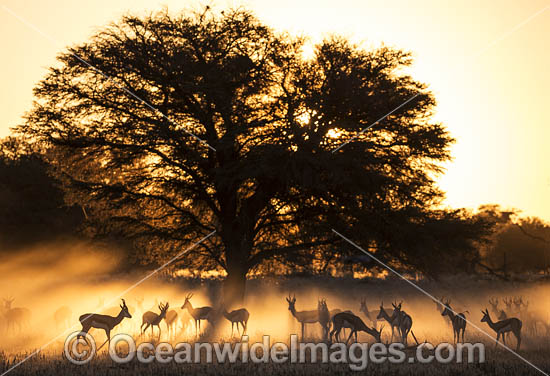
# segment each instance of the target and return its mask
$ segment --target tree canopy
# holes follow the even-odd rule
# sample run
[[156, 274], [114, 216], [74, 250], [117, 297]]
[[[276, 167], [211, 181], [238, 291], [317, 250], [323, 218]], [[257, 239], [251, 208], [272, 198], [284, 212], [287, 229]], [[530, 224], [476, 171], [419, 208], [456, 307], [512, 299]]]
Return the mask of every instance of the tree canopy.
[[[104, 231], [122, 232], [143, 248], [142, 262], [165, 260], [213, 231], [217, 232], [182, 258], [180, 263], [193, 268], [217, 268], [227, 272], [226, 300], [242, 298], [246, 274], [275, 258], [286, 262], [311, 263], [312, 259], [350, 252], [330, 229], [352, 235], [353, 240], [376, 253], [382, 260], [428, 272], [461, 265], [457, 260], [471, 260], [476, 257], [474, 244], [486, 230], [463, 212], [438, 209], [443, 194], [434, 183], [442, 162], [449, 160], [452, 138], [443, 126], [431, 120], [436, 100], [425, 86], [402, 71], [413, 62], [409, 53], [383, 46], [373, 50], [364, 50], [337, 36], [316, 45], [314, 57], [306, 58], [302, 52], [305, 40], [270, 30], [245, 9], [216, 14], [208, 9], [203, 13], [174, 15], [165, 11], [145, 17], [126, 16], [99, 32], [87, 42], [72, 47], [58, 56], [58, 63], [34, 89], [36, 101], [18, 132], [51, 146], [50, 161], [67, 190], [67, 200], [80, 203]], [[382, 118], [367, 132], [360, 131]]]
[[83, 214], [79, 207], [67, 207], [64, 203], [64, 194], [57, 181], [48, 172], [48, 167], [43, 158], [43, 151], [32, 148], [29, 144], [13, 137], [9, 137], [0, 141], [0, 253], [5, 254], [33, 245], [39, 242], [52, 241], [75, 237], [83, 223]]

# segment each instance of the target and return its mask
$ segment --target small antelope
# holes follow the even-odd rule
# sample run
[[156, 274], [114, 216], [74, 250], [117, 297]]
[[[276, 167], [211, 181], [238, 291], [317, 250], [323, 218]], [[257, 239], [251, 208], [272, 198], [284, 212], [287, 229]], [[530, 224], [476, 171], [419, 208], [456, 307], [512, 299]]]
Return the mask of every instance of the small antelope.
[[193, 318], [195, 322], [196, 334], [197, 337], [200, 330], [200, 320], [208, 320], [211, 325], [212, 321], [210, 319], [210, 315], [213, 311], [212, 307], [206, 306], [197, 308], [193, 308], [192, 304], [191, 304], [190, 300], [193, 295], [192, 293], [186, 296], [184, 304], [181, 307], [181, 309], [187, 309], [189, 313]]
[[363, 313], [365, 317], [369, 320], [374, 327], [375, 329], [377, 326], [377, 321], [379, 321], [378, 316], [380, 314], [380, 310], [376, 310], [370, 311], [369, 310], [366, 303], [366, 299], [365, 298], [361, 298], [360, 307], [359, 311]]
[[177, 326], [178, 318], [178, 314], [175, 310], [171, 310], [166, 312], [166, 314], [164, 318], [167, 328], [168, 333], [168, 337], [171, 338], [171, 335], [175, 337]]
[[144, 298], [145, 297], [138, 297], [140, 298], [135, 298], [136, 304], [137, 304], [137, 308], [140, 312], [144, 310], [143, 306]]
[[538, 320], [536, 316], [533, 312], [528, 310], [529, 301], [524, 302], [522, 296], [514, 298], [514, 305], [515, 303], [517, 313], [524, 324], [525, 328], [531, 335], [536, 336], [537, 332], [537, 322], [540, 322], [542, 320]]
[[329, 338], [332, 343], [332, 339], [333, 335], [338, 343], [340, 341], [339, 336], [341, 329], [345, 326], [351, 328], [351, 332], [346, 342], [346, 345], [355, 333], [355, 341], [357, 342], [357, 331], [363, 331], [369, 334], [375, 338], [376, 342], [381, 342], [380, 338], [383, 326], [378, 330], [368, 327], [358, 316], [345, 312], [336, 314], [332, 319], [333, 328], [331, 332]]
[[193, 317], [191, 316], [187, 310], [182, 310], [179, 315], [179, 320], [181, 324], [181, 332], [185, 332], [188, 328], [194, 321]]
[[302, 339], [304, 338], [305, 325], [308, 324], [315, 323], [319, 322], [319, 314], [318, 310], [306, 311], [296, 311], [295, 305], [296, 301], [295, 294], [292, 298], [290, 295], [286, 299], [289, 305], [288, 309], [291, 313], [301, 325], [301, 329]]
[[250, 315], [247, 309], [243, 308], [235, 310], [228, 312], [224, 307], [223, 311], [223, 315], [227, 320], [231, 322], [231, 337], [233, 337], [234, 324], [236, 324], [239, 335], [240, 335], [239, 324], [243, 327], [243, 335], [246, 334], [247, 324]]
[[5, 304], [4, 309], [4, 316], [6, 320], [6, 329], [8, 332], [12, 326], [15, 331], [17, 325], [20, 333], [24, 327], [29, 328], [32, 314], [28, 308], [22, 307], [16, 307], [12, 308], [11, 306], [15, 298], [9, 298], [7, 299], [3, 299]]
[[506, 312], [503, 310], [498, 308], [499, 302], [498, 298], [493, 298], [489, 299], [489, 304], [491, 305], [491, 309], [494, 314], [497, 315], [497, 316], [499, 320], [503, 320], [507, 318]]
[[[332, 319], [336, 314], [344, 312], [353, 314], [353, 312], [349, 310], [346, 310], [344, 311], [340, 309], [331, 309], [333, 310], [329, 310], [330, 318], [329, 324], [329, 328], [330, 330], [330, 325], [332, 325]], [[346, 335], [345, 328], [351, 329], [351, 327], [348, 323], [344, 323], [343, 328], [342, 326], [343, 332], [343, 334]]]
[[378, 313], [377, 319], [383, 319], [387, 321], [390, 325], [392, 330], [391, 341], [392, 342], [393, 342], [394, 332], [395, 328], [397, 328], [399, 333], [399, 320], [398, 313], [394, 310], [391, 317], [387, 312], [386, 312], [383, 306], [383, 301], [380, 306], [379, 315]]
[[159, 303], [158, 307], [160, 311], [160, 314], [150, 311], [145, 312], [142, 316], [142, 323], [141, 327], [142, 335], [146, 331], [148, 327], [151, 327], [151, 336], [154, 332], [153, 329], [154, 325], [158, 327], [159, 333], [158, 337], [160, 338], [161, 334], [160, 322], [166, 317], [166, 314], [169, 307], [168, 301], [165, 305]]
[[444, 304], [444, 309], [441, 315], [449, 317], [451, 321], [453, 329], [453, 337], [454, 343], [460, 342], [460, 333], [462, 330], [462, 343], [464, 343], [464, 335], [466, 327], [466, 321], [465, 314], [467, 311], [461, 313], [455, 314], [452, 309], [450, 305], [451, 300], [447, 300]]
[[334, 315], [331, 316], [327, 306], [326, 299], [319, 299], [318, 302], [318, 310], [319, 324], [321, 325], [323, 333], [323, 339], [327, 339], [328, 335], [329, 335], [331, 319]]
[[101, 314], [87, 313], [80, 316], [79, 320], [82, 325], [82, 330], [77, 336], [77, 340], [82, 337], [82, 338], [86, 338], [85, 336], [91, 328], [95, 328], [102, 329], [106, 332], [107, 340], [102, 346], [108, 341], [110, 345], [110, 333], [113, 328], [117, 325], [125, 318], [133, 318], [129, 312], [124, 299], [122, 299], [122, 303], [120, 306], [120, 310], [119, 314], [115, 317]]
[[481, 311], [483, 315], [481, 322], [486, 322], [492, 330], [493, 329], [497, 334], [495, 348], [498, 344], [499, 339], [502, 335], [504, 345], [505, 343], [505, 339], [504, 334], [508, 332], [512, 332], [516, 338], [517, 342], [516, 351], [519, 351], [520, 346], [521, 342], [521, 332], [522, 324], [521, 320], [512, 317], [507, 319], [496, 322], [493, 322], [491, 318], [487, 309], [485, 311]]
[[[436, 295], [436, 299], [434, 302], [436, 305], [436, 310], [440, 313], [442, 314], [445, 308], [443, 303], [440, 302], [443, 302], [445, 297], [444, 296], [440, 296], [442, 297], [438, 299]], [[449, 317], [449, 316], [444, 315], [443, 318], [445, 322], [445, 324], [450, 325], [452, 325], [452, 323]]]
[[70, 327], [70, 323], [72, 314], [72, 310], [67, 306], [63, 306], [56, 310], [53, 316], [54, 316], [54, 320], [56, 324], [56, 329], [58, 330], [63, 327]]
[[506, 315], [510, 316], [514, 314], [514, 311], [512, 306], [513, 302], [513, 298], [511, 297], [509, 298], [504, 298], [502, 299], [506, 307], [505, 311]]
[[407, 341], [408, 333], [411, 332], [412, 324], [412, 320], [411, 316], [406, 313], [407, 312], [401, 310], [402, 302], [398, 304], [392, 303], [394, 310], [392, 316], [397, 316], [398, 320], [398, 328], [402, 338], [402, 342], [407, 346]]

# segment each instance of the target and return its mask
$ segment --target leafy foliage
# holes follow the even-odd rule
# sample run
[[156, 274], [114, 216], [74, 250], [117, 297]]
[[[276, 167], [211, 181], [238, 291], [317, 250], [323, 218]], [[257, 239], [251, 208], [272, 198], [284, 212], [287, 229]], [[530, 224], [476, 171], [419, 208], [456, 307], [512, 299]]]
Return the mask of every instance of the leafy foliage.
[[[172, 15], [165, 11], [142, 18], [127, 16], [103, 30], [86, 43], [71, 48], [57, 57], [60, 63], [35, 89], [36, 102], [19, 132], [52, 145], [51, 163], [69, 191], [68, 200], [84, 205], [103, 232], [122, 232], [145, 248], [144, 263], [167, 258], [214, 230], [216, 234], [190, 252], [181, 261], [192, 268], [219, 268], [241, 282], [245, 274], [276, 258], [288, 263], [307, 265], [313, 256], [322, 259], [334, 250], [343, 257], [346, 247], [330, 228], [351, 234], [360, 245], [376, 248], [380, 259], [425, 270], [448, 263], [455, 265], [457, 249], [474, 257], [474, 243], [486, 230], [459, 212], [435, 210], [443, 196], [434, 183], [434, 176], [441, 172], [440, 163], [450, 159], [449, 147], [453, 140], [441, 125], [430, 121], [436, 101], [424, 85], [401, 73], [412, 61], [409, 53], [384, 47], [367, 52], [338, 37], [320, 43], [312, 60], [302, 56], [303, 40], [271, 31], [246, 11], [238, 10], [216, 15], [207, 10], [203, 14]], [[401, 106], [367, 132], [358, 133], [397, 107]], [[433, 252], [439, 252], [435, 263]]]

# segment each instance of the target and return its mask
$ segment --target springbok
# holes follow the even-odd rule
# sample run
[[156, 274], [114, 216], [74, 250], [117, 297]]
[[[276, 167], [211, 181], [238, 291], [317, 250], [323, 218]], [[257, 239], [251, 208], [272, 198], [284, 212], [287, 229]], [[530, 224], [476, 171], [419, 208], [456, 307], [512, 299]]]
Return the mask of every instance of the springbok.
[[97, 351], [108, 341], [110, 346], [110, 333], [113, 328], [117, 325], [125, 318], [133, 318], [129, 312], [124, 299], [121, 299], [122, 303], [120, 306], [120, 311], [118, 315], [114, 317], [107, 315], [91, 313], [87, 313], [80, 316], [79, 320], [82, 325], [82, 330], [77, 336], [77, 340], [80, 338], [86, 338], [86, 335], [91, 328], [103, 329], [107, 337], [107, 341], [98, 348]]
[[522, 296], [518, 297], [514, 297], [513, 302], [516, 307], [516, 311], [519, 317], [524, 324], [526, 329], [531, 335], [536, 336], [537, 334], [537, 322], [540, 322], [544, 320], [539, 320], [533, 312], [528, 310], [529, 301], [524, 302]]
[[461, 313], [455, 314], [450, 305], [451, 301], [447, 300], [444, 304], [444, 309], [441, 315], [449, 317], [451, 321], [453, 329], [453, 337], [454, 343], [460, 342], [460, 334], [462, 330], [462, 343], [464, 343], [464, 335], [466, 327], [466, 322], [465, 313], [469, 313], [466, 311]]
[[32, 314], [28, 308], [22, 307], [16, 307], [12, 308], [12, 304], [15, 298], [11, 297], [7, 299], [3, 299], [5, 304], [4, 309], [4, 315], [6, 322], [6, 330], [8, 333], [11, 327], [15, 330], [17, 325], [20, 333], [24, 327], [29, 328]]
[[286, 299], [289, 305], [288, 309], [291, 313], [301, 325], [301, 329], [302, 339], [304, 338], [305, 326], [306, 324], [310, 324], [319, 322], [319, 314], [318, 310], [304, 311], [296, 311], [295, 305], [296, 301], [295, 294], [292, 298], [290, 295]]
[[64, 327], [65, 328], [70, 327], [70, 323], [72, 314], [72, 310], [67, 306], [63, 306], [58, 309], [55, 312], [53, 316], [56, 324], [56, 329], [59, 330], [59, 329]]
[[160, 323], [166, 316], [167, 311], [169, 307], [168, 301], [165, 305], [159, 302], [158, 309], [160, 310], [160, 314], [150, 311], [145, 312], [142, 316], [142, 320], [141, 329], [142, 335], [147, 329], [147, 328], [151, 327], [151, 335], [152, 337], [154, 332], [152, 327], [157, 326], [159, 331], [158, 337], [160, 340], [161, 332]]
[[508, 332], [512, 332], [516, 338], [517, 342], [516, 351], [519, 351], [520, 346], [521, 342], [521, 335], [522, 321], [514, 317], [499, 321], [493, 322], [491, 318], [487, 309], [485, 311], [481, 311], [483, 315], [481, 322], [486, 322], [492, 330], [493, 329], [497, 334], [495, 348], [498, 344], [501, 334], [503, 339], [503, 343], [506, 344], [504, 334]]
[[166, 312], [166, 314], [164, 318], [167, 328], [168, 336], [170, 338], [175, 337], [176, 333], [178, 318], [178, 314], [175, 310], [171, 310]]
[[181, 310], [181, 312], [179, 312], [179, 320], [181, 324], [181, 333], [185, 333], [189, 327], [193, 324], [194, 320], [187, 310]]
[[332, 343], [332, 337], [334, 336], [337, 342], [340, 342], [339, 336], [340, 332], [344, 326], [351, 328], [351, 332], [346, 342], [346, 345], [355, 333], [355, 341], [357, 342], [357, 331], [363, 331], [369, 334], [375, 338], [376, 342], [381, 342], [381, 338], [380, 338], [383, 327], [383, 324], [379, 330], [368, 327], [358, 316], [345, 312], [336, 314], [332, 319], [333, 328], [331, 332], [329, 338]]
[[135, 300], [137, 305], [137, 309], [141, 312], [145, 309], [143, 307], [144, 297], [136, 297]]
[[319, 299], [318, 302], [318, 310], [319, 324], [321, 325], [323, 334], [323, 339], [328, 339], [330, 328], [331, 318], [335, 315], [331, 315], [326, 302], [326, 299]]
[[414, 336], [411, 331], [412, 325], [412, 320], [411, 316], [406, 313], [407, 312], [401, 310], [402, 302], [398, 304], [392, 303], [394, 309], [392, 317], [397, 316], [399, 333], [401, 334], [403, 344], [407, 345], [407, 340], [409, 331]]
[[[441, 314], [442, 314], [445, 308], [443, 302], [445, 297], [444, 296], [440, 296], [442, 297], [438, 299], [436, 295], [434, 302], [436, 305], [436, 310]], [[451, 319], [447, 316], [446, 315], [442, 317], [446, 325], [452, 325]]]
[[186, 309], [193, 318], [195, 322], [196, 334], [197, 338], [200, 330], [200, 320], [208, 320], [212, 326], [212, 322], [210, 316], [213, 310], [211, 306], [206, 306], [197, 308], [193, 308], [192, 304], [191, 304], [190, 300], [193, 295], [192, 292], [186, 296], [184, 304], [181, 307], [181, 309]]
[[[332, 325], [332, 319], [336, 314], [344, 312], [347, 313], [353, 314], [354, 313], [350, 310], [345, 310], [345, 311], [341, 309], [331, 309], [333, 310], [329, 310], [330, 318], [329, 324], [329, 328], [330, 330], [330, 325]], [[343, 328], [342, 326], [343, 332], [343, 334], [346, 335], [345, 328], [351, 329], [351, 327], [349, 324], [345, 323], [344, 324]]]
[[395, 328], [397, 328], [399, 334], [399, 327], [400, 325], [398, 313], [394, 310], [394, 311], [391, 317], [385, 310], [383, 306], [383, 301], [380, 306], [379, 315], [378, 313], [377, 319], [384, 319], [390, 324], [392, 332], [391, 338], [390, 342], [393, 342], [394, 332]]
[[496, 315], [497, 315], [498, 320], [503, 320], [507, 318], [506, 312], [503, 310], [498, 308], [499, 302], [498, 298], [492, 298], [488, 301], [491, 306], [491, 311]]
[[382, 319], [378, 319], [379, 313], [380, 315], [380, 310], [377, 310], [369, 311], [365, 298], [361, 298], [360, 307], [359, 311], [363, 313], [365, 317], [369, 320], [376, 330], [377, 326], [377, 322], [380, 320], [384, 320]]
[[506, 297], [502, 299], [506, 307], [505, 312], [507, 316], [511, 316], [514, 315], [514, 308], [512, 307], [513, 303], [513, 297], [507, 298]]
[[231, 337], [233, 337], [234, 324], [236, 324], [239, 335], [240, 335], [239, 324], [243, 327], [243, 335], [246, 334], [247, 327], [247, 323], [249, 319], [250, 314], [246, 308], [239, 309], [228, 312], [224, 306], [223, 311], [223, 315], [227, 320], [231, 322]]

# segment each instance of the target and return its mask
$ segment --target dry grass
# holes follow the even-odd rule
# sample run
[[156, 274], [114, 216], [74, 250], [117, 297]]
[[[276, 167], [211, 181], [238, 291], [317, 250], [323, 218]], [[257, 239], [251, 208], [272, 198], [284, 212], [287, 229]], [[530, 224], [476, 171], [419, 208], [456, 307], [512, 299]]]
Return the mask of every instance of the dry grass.
[[[290, 315], [284, 298], [289, 292], [296, 293], [298, 310], [315, 308], [318, 297], [326, 297], [330, 308], [352, 309], [358, 315], [360, 297], [366, 297], [371, 310], [377, 309], [381, 300], [389, 307], [392, 300], [403, 300], [404, 309], [414, 318], [413, 329], [419, 341], [427, 340], [433, 344], [452, 341], [452, 333], [435, 309], [435, 304], [418, 291], [399, 280], [363, 281], [344, 279], [319, 279], [259, 280], [253, 281], [248, 285], [246, 306], [252, 315], [249, 324], [250, 342], [259, 341], [263, 334], [271, 334], [271, 343], [281, 340], [288, 343], [289, 333], [299, 333], [299, 326]], [[263, 364], [243, 363], [217, 365], [204, 363], [199, 364], [153, 363], [144, 365], [134, 361], [124, 365], [116, 364], [103, 352], [86, 365], [79, 366], [69, 363], [62, 355], [62, 342], [58, 341], [8, 373], [14, 375], [135, 375], [225, 374], [229, 375], [258, 374], [305, 375], [309, 374], [334, 375], [356, 373], [346, 364]], [[530, 299], [532, 309], [548, 313], [548, 285], [544, 283], [531, 284], [505, 283], [490, 280], [484, 281], [457, 277], [443, 281], [419, 281], [420, 286], [434, 295], [451, 297], [456, 306], [469, 310], [468, 320], [473, 324], [495, 337], [486, 324], [480, 322], [480, 309], [485, 308], [489, 296], [522, 295]], [[483, 342], [486, 346], [486, 362], [481, 364], [426, 364], [369, 364], [364, 372], [385, 375], [540, 375], [541, 373], [511, 353], [501, 348], [494, 349], [494, 342], [469, 324], [466, 335], [466, 342]], [[0, 374], [24, 358], [36, 348], [49, 340], [56, 331], [41, 322], [33, 323], [33, 331], [17, 337], [4, 335], [0, 348]], [[146, 297], [147, 306], [154, 302], [154, 298], [159, 296], [159, 284], [166, 283], [167, 299], [174, 302], [173, 307], [181, 306], [181, 298], [191, 289], [196, 292], [196, 304], [214, 304], [219, 293], [219, 286], [214, 283], [205, 287], [186, 285], [180, 281], [168, 283], [157, 280], [152, 293], [141, 291]], [[544, 335], [533, 337], [525, 335], [519, 354], [545, 372], [550, 372], [550, 338]], [[141, 316], [138, 311], [131, 320], [123, 327], [123, 331], [133, 333], [137, 339], [136, 330], [141, 322]], [[223, 320], [215, 338], [228, 341], [230, 325]], [[307, 329], [309, 339], [319, 341], [320, 332], [317, 324]], [[191, 329], [180, 336], [177, 341], [191, 340], [195, 330]], [[104, 340], [103, 333], [94, 332], [99, 345]], [[384, 342], [389, 341], [387, 325], [383, 337]], [[367, 335], [361, 335], [359, 341], [372, 341]], [[515, 341], [511, 340], [511, 346], [515, 348]], [[147, 334], [139, 340], [148, 339]], [[43, 313], [48, 318], [51, 313]], [[98, 296], [92, 296], [93, 302]]]

